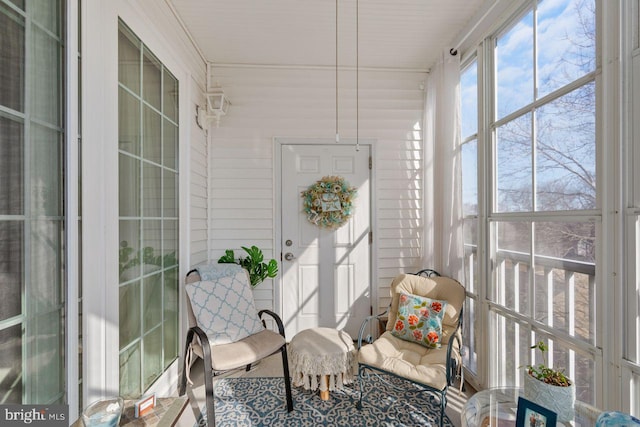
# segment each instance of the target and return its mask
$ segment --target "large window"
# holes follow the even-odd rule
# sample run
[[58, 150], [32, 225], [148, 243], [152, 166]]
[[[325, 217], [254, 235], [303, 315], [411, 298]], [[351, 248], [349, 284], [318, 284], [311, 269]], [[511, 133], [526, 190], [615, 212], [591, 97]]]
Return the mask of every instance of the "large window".
[[488, 193], [490, 246], [490, 277], [487, 291], [492, 358], [489, 379], [491, 385], [521, 385], [523, 372], [521, 366], [538, 361], [529, 346], [542, 339], [550, 346], [549, 362], [575, 379], [577, 399], [594, 404], [597, 396], [596, 379], [602, 360], [596, 334], [596, 254], [601, 226], [601, 215], [596, 200], [596, 61], [595, 0], [530, 1], [531, 6], [491, 39], [493, 69], [486, 74], [493, 76], [490, 104], [494, 107], [488, 120], [489, 137], [492, 141], [490, 155], [491, 186]]
[[[489, 369], [487, 379], [489, 386], [522, 385], [523, 365], [542, 362], [529, 347], [541, 339], [550, 346], [549, 361], [575, 379], [578, 400], [594, 404], [601, 389], [596, 388], [596, 379], [602, 368], [602, 357], [596, 333], [596, 253], [602, 226], [600, 208], [597, 202], [596, 153], [596, 63], [595, 0], [531, 0], [519, 14], [487, 40], [488, 49], [478, 51], [484, 61], [470, 60], [462, 71], [461, 80], [465, 266], [470, 315], [480, 304], [487, 309]], [[478, 319], [471, 317], [476, 327], [465, 331], [472, 356], [479, 336]], [[478, 232], [486, 227], [486, 254], [478, 250]], [[483, 94], [483, 114], [478, 115], [478, 93]], [[477, 363], [469, 356], [467, 368], [476, 373]], [[485, 67], [478, 71], [478, 62]]]
[[478, 283], [478, 170], [477, 166], [478, 150], [478, 76], [477, 61], [473, 60], [461, 71], [461, 100], [462, 146], [461, 150], [462, 158], [462, 181], [463, 211], [464, 261], [465, 281], [467, 296], [463, 322], [464, 328], [463, 334], [464, 344], [464, 365], [474, 374], [478, 373], [477, 349], [476, 340], [478, 336], [477, 330], [480, 324], [478, 313], [479, 290]]
[[63, 30], [64, 2], [59, 0], [40, 1], [0, 0], [0, 403], [28, 403], [49, 404], [65, 402], [64, 343], [65, 286], [64, 239], [64, 143]]
[[178, 356], [178, 126], [178, 81], [142, 42], [122, 23], [119, 32], [119, 239], [120, 288], [119, 295], [120, 395], [135, 397], [145, 391]]

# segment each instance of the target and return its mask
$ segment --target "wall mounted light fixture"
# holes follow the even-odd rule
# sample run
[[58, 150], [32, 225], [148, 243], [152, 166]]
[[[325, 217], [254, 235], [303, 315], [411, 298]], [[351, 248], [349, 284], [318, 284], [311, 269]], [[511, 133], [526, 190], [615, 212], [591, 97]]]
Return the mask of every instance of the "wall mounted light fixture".
[[222, 88], [215, 88], [205, 93], [206, 104], [204, 107], [196, 106], [196, 122], [201, 129], [205, 129], [209, 127], [210, 123], [215, 119], [216, 127], [218, 127], [222, 116], [226, 115], [231, 104], [229, 100], [226, 96]]

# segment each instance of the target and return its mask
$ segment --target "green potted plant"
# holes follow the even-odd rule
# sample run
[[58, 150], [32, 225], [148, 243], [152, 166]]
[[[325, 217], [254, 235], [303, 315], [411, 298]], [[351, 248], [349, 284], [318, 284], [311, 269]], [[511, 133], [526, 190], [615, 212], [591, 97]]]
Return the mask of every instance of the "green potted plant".
[[558, 417], [558, 421], [567, 422], [574, 419], [575, 392], [575, 383], [564, 375], [564, 370], [557, 370], [547, 366], [546, 358], [546, 354], [548, 347], [542, 340], [530, 347], [533, 349], [539, 349], [542, 355], [543, 363], [536, 365], [527, 365], [524, 377], [524, 397], [529, 400], [551, 410], [556, 413]]
[[240, 257], [236, 259], [233, 250], [226, 250], [224, 255], [218, 260], [218, 263], [235, 263], [241, 266], [247, 270], [249, 274], [251, 286], [254, 287], [263, 281], [267, 278], [276, 278], [278, 271], [278, 267], [276, 259], [272, 259], [267, 263], [264, 262], [264, 257], [262, 251], [257, 246], [252, 246], [249, 248], [243, 246], [242, 249], [247, 253], [247, 257]]

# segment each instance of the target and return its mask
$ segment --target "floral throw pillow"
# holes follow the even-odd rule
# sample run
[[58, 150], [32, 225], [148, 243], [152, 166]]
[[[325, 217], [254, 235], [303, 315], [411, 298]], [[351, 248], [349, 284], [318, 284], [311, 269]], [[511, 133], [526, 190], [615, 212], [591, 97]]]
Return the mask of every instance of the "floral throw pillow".
[[398, 312], [396, 321], [391, 332], [393, 335], [404, 340], [415, 342], [429, 348], [438, 348], [441, 346], [442, 332], [442, 324], [447, 302], [441, 300], [437, 300], [401, 292], [399, 298]]

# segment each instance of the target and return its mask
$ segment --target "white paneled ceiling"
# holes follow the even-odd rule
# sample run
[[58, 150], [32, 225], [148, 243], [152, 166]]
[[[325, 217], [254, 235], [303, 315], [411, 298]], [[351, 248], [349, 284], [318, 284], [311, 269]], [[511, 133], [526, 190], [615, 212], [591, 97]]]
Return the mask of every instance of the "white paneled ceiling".
[[[301, 66], [336, 66], [336, 2], [332, 0], [165, 0], [171, 5], [207, 61], [216, 64], [235, 64]], [[338, 64], [342, 67], [356, 66], [356, 41], [358, 46], [359, 67], [426, 70], [434, 64], [441, 52], [459, 39], [461, 32], [481, 9], [486, 0], [360, 0], [356, 15], [356, 0], [338, 0]], [[356, 21], [358, 22], [358, 40], [356, 40]]]

